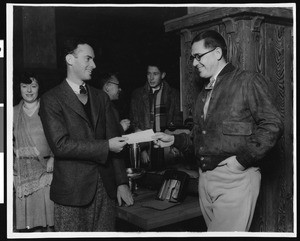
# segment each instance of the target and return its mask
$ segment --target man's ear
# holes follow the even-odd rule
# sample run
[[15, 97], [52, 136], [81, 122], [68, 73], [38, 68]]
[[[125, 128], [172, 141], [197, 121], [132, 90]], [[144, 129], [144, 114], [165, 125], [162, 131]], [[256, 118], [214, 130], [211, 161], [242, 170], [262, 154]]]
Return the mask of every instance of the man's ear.
[[109, 85], [106, 83], [103, 87], [103, 89], [106, 93], [109, 92]]
[[217, 59], [220, 60], [221, 60], [223, 56], [222, 49], [219, 47], [216, 48]]
[[69, 55], [66, 55], [65, 59], [67, 64], [70, 65], [74, 64], [73, 63], [74, 56], [71, 54], [67, 54]]
[[162, 75], [162, 79], [164, 79], [166, 75], [166, 72], [163, 72]]

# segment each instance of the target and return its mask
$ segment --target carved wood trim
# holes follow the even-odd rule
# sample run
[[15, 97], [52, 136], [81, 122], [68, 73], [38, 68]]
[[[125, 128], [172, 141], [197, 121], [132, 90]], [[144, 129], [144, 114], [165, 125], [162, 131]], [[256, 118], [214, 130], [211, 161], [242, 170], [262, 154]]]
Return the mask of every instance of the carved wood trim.
[[235, 8], [221, 7], [222, 8], [217, 8], [204, 12], [189, 14], [185, 16], [176, 19], [170, 20], [165, 22], [165, 31], [167, 32], [179, 30], [181, 29], [194, 27], [211, 23], [212, 21], [216, 22], [220, 20], [229, 16], [235, 16], [240, 18], [246, 16], [253, 16], [255, 15], [264, 16], [268, 19], [272, 19], [272, 21], [278, 21], [282, 24], [292, 26], [293, 23], [292, 18], [292, 9], [272, 7], [267, 8], [255, 7], [249, 7], [243, 8], [239, 7]]
[[184, 41], [185, 43], [193, 41], [192, 40], [192, 34], [190, 30], [188, 29], [183, 29], [182, 28], [181, 33], [184, 37]]
[[226, 29], [226, 33], [228, 34], [233, 33], [235, 33], [237, 29], [236, 22], [234, 18], [229, 18], [229, 17], [227, 18], [223, 18], [222, 20], [225, 25]]
[[265, 18], [262, 16], [255, 16], [251, 21], [251, 31], [254, 32], [260, 32], [260, 29], [261, 25]]

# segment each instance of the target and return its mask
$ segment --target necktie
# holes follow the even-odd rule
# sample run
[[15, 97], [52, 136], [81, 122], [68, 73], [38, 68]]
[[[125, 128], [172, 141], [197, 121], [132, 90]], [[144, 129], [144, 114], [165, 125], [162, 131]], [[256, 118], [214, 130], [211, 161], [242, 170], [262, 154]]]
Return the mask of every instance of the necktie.
[[87, 90], [86, 90], [85, 86], [81, 85], [79, 86], [80, 90], [80, 94], [87, 94]]
[[204, 113], [204, 119], [206, 119], [206, 116], [210, 100], [214, 84], [215, 80], [213, 77], [210, 81], [210, 83], [205, 87], [205, 91], [206, 90], [208, 91], [207, 95], [206, 100], [203, 111]]
[[79, 86], [80, 90], [80, 94], [77, 94], [79, 100], [85, 105], [87, 103], [88, 97], [86, 88], [82, 85]]

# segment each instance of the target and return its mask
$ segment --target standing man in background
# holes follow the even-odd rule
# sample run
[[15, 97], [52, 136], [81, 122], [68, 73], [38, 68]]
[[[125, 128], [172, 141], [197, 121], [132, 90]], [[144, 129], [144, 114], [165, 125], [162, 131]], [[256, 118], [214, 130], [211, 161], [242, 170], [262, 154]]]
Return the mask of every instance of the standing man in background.
[[209, 83], [200, 93], [196, 101], [194, 117], [194, 127], [191, 135], [182, 134], [176, 135], [168, 135], [160, 132], [155, 135], [155, 146], [174, 146], [183, 151], [193, 144], [199, 168], [199, 199], [202, 212], [209, 231], [248, 231], [251, 224], [260, 188], [261, 175], [258, 164], [267, 153], [276, 143], [281, 135], [283, 126], [280, 114], [276, 108], [270, 87], [270, 83], [261, 74], [241, 70], [226, 62], [227, 54], [227, 48], [225, 40], [217, 31], [209, 30], [196, 35], [192, 41], [191, 58], [194, 67], [198, 70], [200, 77], [209, 79]]
[[[150, 59], [147, 64], [147, 81], [144, 86], [137, 89], [132, 93], [130, 112], [130, 118], [134, 126], [136, 131], [152, 129], [156, 132], [165, 131], [170, 126], [182, 125], [182, 117], [180, 111], [180, 92], [173, 88], [165, 81], [166, 73], [162, 63], [157, 59]], [[159, 161], [159, 156], [163, 156], [163, 150], [153, 149], [150, 142], [146, 147], [142, 146], [142, 163], [147, 163], [151, 162], [151, 169], [162, 169], [165, 165]]]
[[58, 86], [50, 90], [42, 96], [40, 114], [48, 142], [55, 157], [53, 180], [50, 192], [50, 198], [55, 202], [55, 231], [113, 231], [115, 224], [115, 200], [118, 199], [119, 205], [124, 201], [128, 205], [133, 205], [133, 200], [128, 185], [128, 180], [123, 159], [119, 159], [117, 153], [121, 151], [126, 143], [126, 138], [118, 137], [120, 133], [118, 128], [119, 124], [115, 119], [108, 96], [102, 92], [84, 83], [91, 79], [92, 70], [96, 67], [94, 61], [94, 52], [92, 48], [87, 42], [71, 39], [65, 43], [64, 54], [67, 70], [66, 79]]
[[[114, 101], [119, 99], [119, 95], [121, 91], [120, 84], [116, 73], [111, 73], [107, 72], [109, 73], [105, 73], [101, 79], [102, 89], [109, 97], [111, 101]], [[112, 105], [113, 111], [117, 120], [120, 124], [122, 128], [122, 130], [121, 128], [122, 133], [127, 131], [130, 125], [130, 120], [128, 119], [122, 119], [120, 122], [120, 116], [118, 111], [113, 102]]]

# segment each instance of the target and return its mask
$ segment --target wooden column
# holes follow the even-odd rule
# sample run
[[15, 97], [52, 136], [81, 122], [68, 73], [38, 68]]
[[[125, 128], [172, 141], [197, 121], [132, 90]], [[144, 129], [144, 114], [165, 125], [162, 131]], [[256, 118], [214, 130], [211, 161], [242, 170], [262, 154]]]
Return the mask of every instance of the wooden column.
[[23, 7], [23, 43], [24, 53], [23, 57], [24, 61], [24, 68], [44, 68], [51, 69], [56, 68], [56, 41], [55, 18], [55, 12], [54, 8], [48, 7]]
[[[48, 7], [14, 6], [14, 34], [13, 51], [14, 73], [14, 77], [18, 72], [29, 71], [35, 73], [39, 79], [40, 85], [40, 94], [41, 94], [58, 84], [62, 80], [58, 70], [57, 61], [56, 32], [55, 9], [54, 7]], [[14, 85], [14, 104], [18, 104], [22, 96], [19, 96], [19, 85]]]

